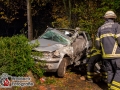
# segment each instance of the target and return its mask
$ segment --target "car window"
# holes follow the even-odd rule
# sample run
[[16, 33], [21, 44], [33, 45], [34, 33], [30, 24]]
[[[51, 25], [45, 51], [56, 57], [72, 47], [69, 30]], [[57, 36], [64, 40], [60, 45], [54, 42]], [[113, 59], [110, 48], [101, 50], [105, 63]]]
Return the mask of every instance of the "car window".
[[45, 32], [41, 37], [41, 38], [51, 40], [65, 44], [70, 44], [70, 41], [64, 37], [63, 36], [51, 31], [50, 29], [49, 31]]

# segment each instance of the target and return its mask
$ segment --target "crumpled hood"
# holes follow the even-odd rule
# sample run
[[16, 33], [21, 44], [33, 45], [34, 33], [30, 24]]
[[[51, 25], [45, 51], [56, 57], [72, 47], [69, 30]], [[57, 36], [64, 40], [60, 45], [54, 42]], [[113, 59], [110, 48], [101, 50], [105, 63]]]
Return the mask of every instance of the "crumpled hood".
[[52, 41], [53, 40], [41, 39], [37, 39], [35, 40], [33, 40], [29, 43], [35, 43], [36, 41], [37, 40], [38, 41], [40, 45], [37, 47], [32, 50], [39, 51], [45, 51], [52, 52], [64, 46], [65, 46], [65, 45], [58, 42]]

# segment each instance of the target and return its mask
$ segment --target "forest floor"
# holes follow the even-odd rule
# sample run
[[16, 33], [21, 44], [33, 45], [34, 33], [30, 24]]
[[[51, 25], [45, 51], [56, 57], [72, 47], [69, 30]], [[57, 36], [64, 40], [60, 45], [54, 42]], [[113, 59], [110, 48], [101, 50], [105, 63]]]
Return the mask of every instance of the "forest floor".
[[1, 88], [0, 90], [107, 90], [107, 84], [105, 82], [101, 81], [101, 77], [99, 73], [98, 75], [97, 72], [94, 76], [94, 81], [96, 82], [92, 83], [85, 80], [85, 73], [77, 71], [67, 71], [67, 72], [64, 77], [65, 78], [59, 78], [54, 74], [56, 73], [45, 73], [43, 77], [42, 78], [43, 79], [41, 82], [41, 78], [39, 79], [36, 80], [36, 82], [35, 86], [27, 87], [19, 88], [21, 87], [15, 87], [6, 89], [4, 88], [5, 89]]

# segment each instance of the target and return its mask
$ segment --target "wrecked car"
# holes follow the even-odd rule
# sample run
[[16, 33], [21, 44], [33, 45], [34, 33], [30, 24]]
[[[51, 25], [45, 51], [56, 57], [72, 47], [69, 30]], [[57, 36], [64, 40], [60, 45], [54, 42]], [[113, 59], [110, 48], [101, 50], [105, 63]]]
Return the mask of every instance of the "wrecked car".
[[38, 62], [45, 61], [45, 65], [44, 68], [46, 71], [47, 72], [57, 72], [57, 75], [60, 77], [64, 77], [66, 70], [67, 66], [74, 64], [74, 65], [78, 65], [80, 64], [80, 60], [84, 54], [86, 54], [88, 48], [92, 46], [91, 40], [88, 33], [84, 31], [79, 31], [75, 29], [63, 29], [51, 28], [47, 28], [45, 32], [40, 36], [35, 40], [32, 40], [31, 43], [35, 43], [36, 40], [41, 44], [39, 46], [34, 48], [33, 51], [38, 52], [42, 52], [43, 56], [42, 57], [38, 56], [32, 56], [36, 62]]

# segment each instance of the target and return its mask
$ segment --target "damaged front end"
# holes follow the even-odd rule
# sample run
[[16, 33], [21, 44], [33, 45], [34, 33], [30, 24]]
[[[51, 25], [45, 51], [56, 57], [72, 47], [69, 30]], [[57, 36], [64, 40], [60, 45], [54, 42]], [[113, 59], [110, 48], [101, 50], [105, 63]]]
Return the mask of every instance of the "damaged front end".
[[[54, 46], [50, 46], [53, 47], [57, 46], [58, 47], [57, 50], [52, 51], [50, 48], [48, 51], [45, 49], [43, 49], [47, 51], [42, 51], [42, 55], [36, 55], [32, 54], [32, 56], [37, 64], [39, 62], [44, 63], [44, 65], [43, 69], [45, 69], [47, 71], [54, 72], [58, 69], [59, 65], [61, 62], [64, 56], [65, 54], [66, 56], [66, 54], [72, 58], [73, 52], [73, 48], [69, 46], [61, 45], [56, 45]], [[40, 53], [39, 49], [41, 48], [37, 49], [34, 49], [33, 52], [35, 53], [37, 53], [35, 52]]]

